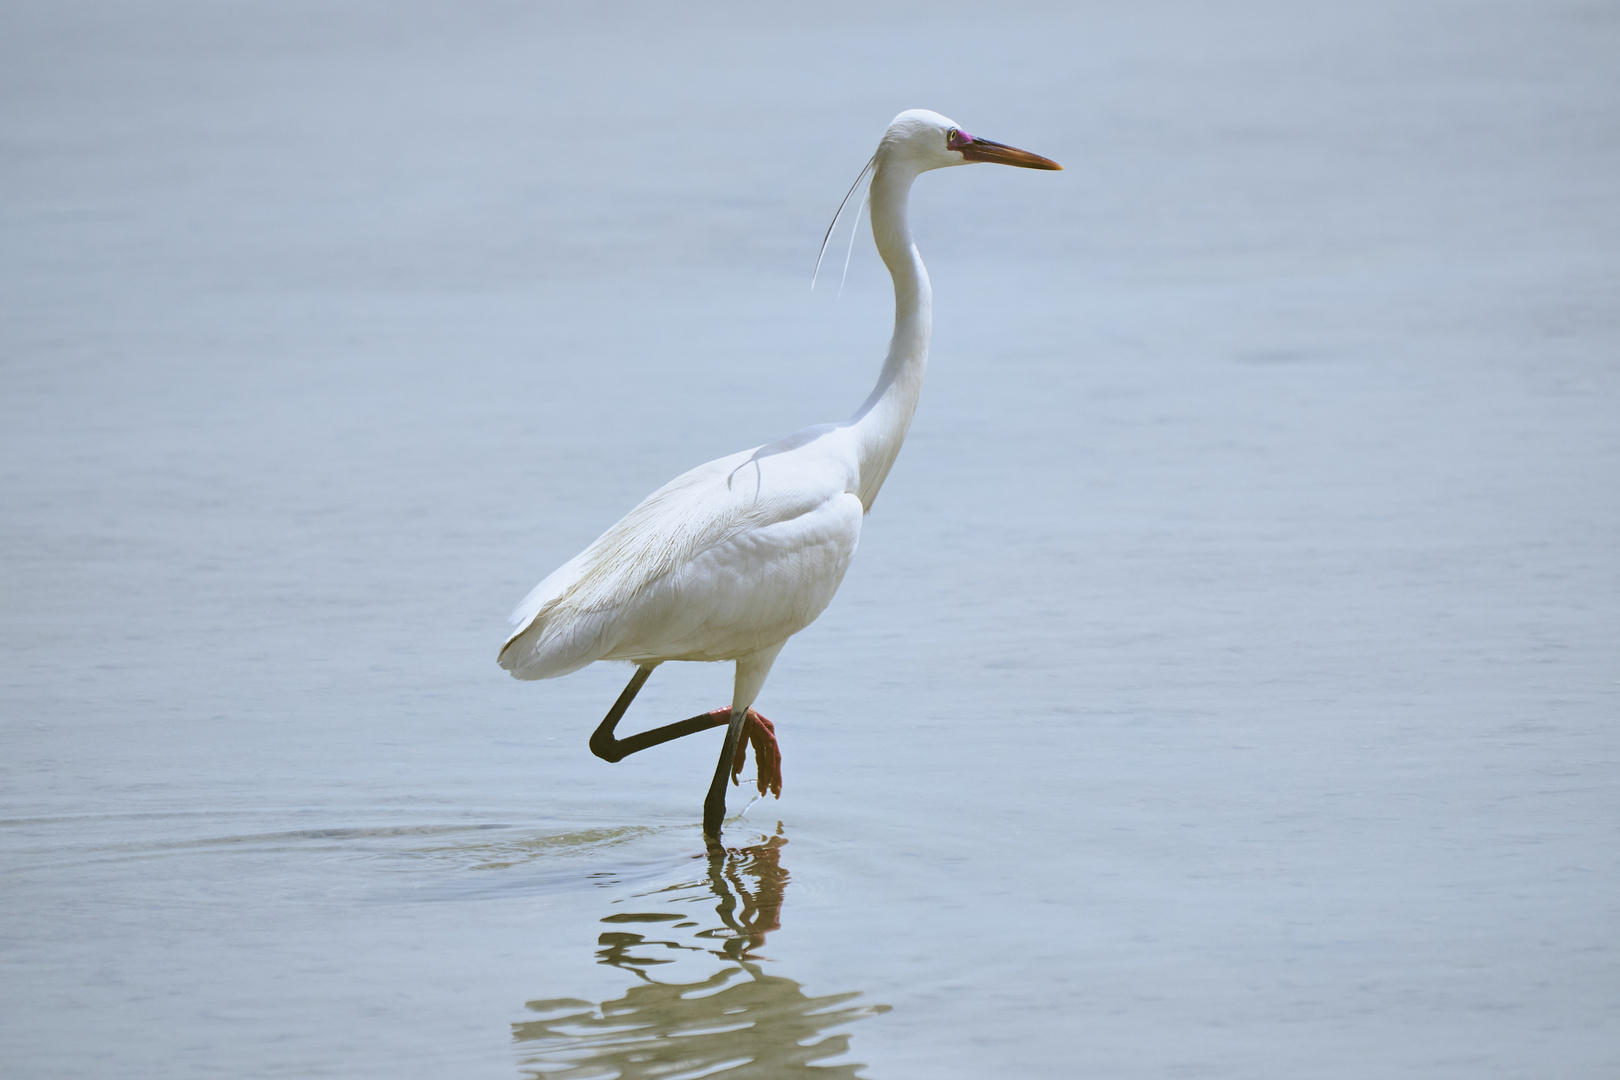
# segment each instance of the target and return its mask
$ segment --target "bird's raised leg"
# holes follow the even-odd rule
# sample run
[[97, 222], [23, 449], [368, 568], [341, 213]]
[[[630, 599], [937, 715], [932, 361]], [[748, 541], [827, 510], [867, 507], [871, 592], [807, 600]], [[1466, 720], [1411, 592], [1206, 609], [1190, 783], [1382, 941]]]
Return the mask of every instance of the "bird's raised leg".
[[729, 713], [725, 710], [703, 714], [621, 739], [615, 737], [615, 728], [656, 665], [648, 665], [639, 667], [607, 715], [590, 738], [589, 747], [595, 755], [609, 762], [616, 762], [631, 754], [658, 744], [724, 724], [729, 720]]
[[[691, 734], [730, 724], [731, 709], [719, 709], [621, 739], [615, 737], [615, 728], [656, 665], [640, 666], [622, 693], [590, 739], [590, 748], [595, 755], [611, 763], [644, 749]], [[781, 757], [771, 722], [750, 708], [745, 711], [743, 730], [728, 759], [732, 763], [730, 773], [735, 784], [745, 763], [748, 745], [752, 742], [756, 755], [759, 793], [763, 796], [768, 790], [779, 797], [781, 790]]]

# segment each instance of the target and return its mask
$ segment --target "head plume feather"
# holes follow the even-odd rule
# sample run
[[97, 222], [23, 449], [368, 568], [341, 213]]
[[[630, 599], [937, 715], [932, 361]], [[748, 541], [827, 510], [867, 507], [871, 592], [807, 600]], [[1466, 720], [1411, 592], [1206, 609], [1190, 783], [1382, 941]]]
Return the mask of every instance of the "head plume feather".
[[[824, 236], [813, 271], [811, 288], [814, 288], [830, 238], [848, 202], [855, 192], [874, 170], [877, 156], [875, 153], [861, 171], [841, 202]], [[864, 206], [866, 196], [863, 194], [862, 202], [858, 205], [851, 233], [849, 249], [846, 253], [843, 275], [840, 284], [840, 295], [845, 280], [856, 233], [858, 232], [861, 206]]]

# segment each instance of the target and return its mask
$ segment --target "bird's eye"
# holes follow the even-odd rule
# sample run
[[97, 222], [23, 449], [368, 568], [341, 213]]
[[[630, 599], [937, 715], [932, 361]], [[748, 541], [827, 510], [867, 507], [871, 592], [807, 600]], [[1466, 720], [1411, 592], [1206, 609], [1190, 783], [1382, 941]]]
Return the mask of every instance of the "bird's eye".
[[959, 136], [959, 129], [952, 127], [947, 134], [947, 142], [948, 146], [954, 146]]

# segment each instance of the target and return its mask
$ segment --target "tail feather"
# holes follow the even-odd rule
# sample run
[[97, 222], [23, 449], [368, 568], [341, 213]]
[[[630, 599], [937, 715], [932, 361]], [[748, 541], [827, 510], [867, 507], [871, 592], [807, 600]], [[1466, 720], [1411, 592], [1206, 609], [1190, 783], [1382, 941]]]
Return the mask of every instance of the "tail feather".
[[557, 621], [546, 618], [556, 610], [554, 604], [551, 609], [536, 613], [523, 628], [509, 638], [498, 655], [498, 664], [517, 678], [527, 680], [555, 678], [574, 672], [599, 659], [615, 644], [608, 640], [606, 612], [582, 616], [572, 613]]

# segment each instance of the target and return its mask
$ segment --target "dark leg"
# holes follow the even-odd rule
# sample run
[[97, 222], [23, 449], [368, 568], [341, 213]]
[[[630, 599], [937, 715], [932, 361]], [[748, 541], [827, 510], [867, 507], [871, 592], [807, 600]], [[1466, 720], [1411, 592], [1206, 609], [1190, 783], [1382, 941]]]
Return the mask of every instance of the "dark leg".
[[613, 737], [616, 726], [654, 669], [649, 666], [638, 666], [635, 673], [604, 719], [593, 733], [588, 743], [593, 754], [610, 762], [616, 762], [625, 755], [617, 749], [618, 740]]
[[[651, 666], [639, 669], [590, 739], [589, 747], [595, 755], [611, 763], [637, 752], [681, 737], [729, 724], [731, 710], [722, 708], [621, 739], [614, 737], [615, 727], [652, 671]], [[743, 732], [753, 743], [760, 758], [762, 796], [768, 786], [779, 798], [781, 785], [780, 772], [780, 752], [776, 748], [773, 724], [750, 708]], [[734, 783], [745, 762], [747, 745], [739, 740], [732, 770]]]
[[633, 753], [681, 737], [729, 723], [729, 710], [717, 710], [621, 739], [615, 738], [614, 733], [616, 726], [653, 670], [652, 666], [639, 667], [625, 689], [591, 737], [589, 747], [595, 755], [609, 762], [616, 762]]
[[747, 711], [731, 714], [726, 738], [705, 803], [703, 829], [706, 838], [713, 842], [718, 842], [725, 810], [726, 781], [732, 776], [732, 767]]
[[735, 717], [730, 709], [719, 709], [621, 739], [615, 737], [614, 730], [656, 665], [639, 667], [607, 715], [590, 738], [589, 747], [595, 755], [609, 762], [616, 762], [633, 753], [678, 738], [720, 726], [729, 728], [712, 784], [705, 802], [704, 831], [712, 840], [718, 838], [725, 811], [725, 781], [729, 775], [735, 784], [746, 757], [745, 734], [755, 747], [758, 767], [758, 786], [762, 797], [768, 789], [779, 798], [782, 784], [779, 752], [772, 724], [750, 708]]

